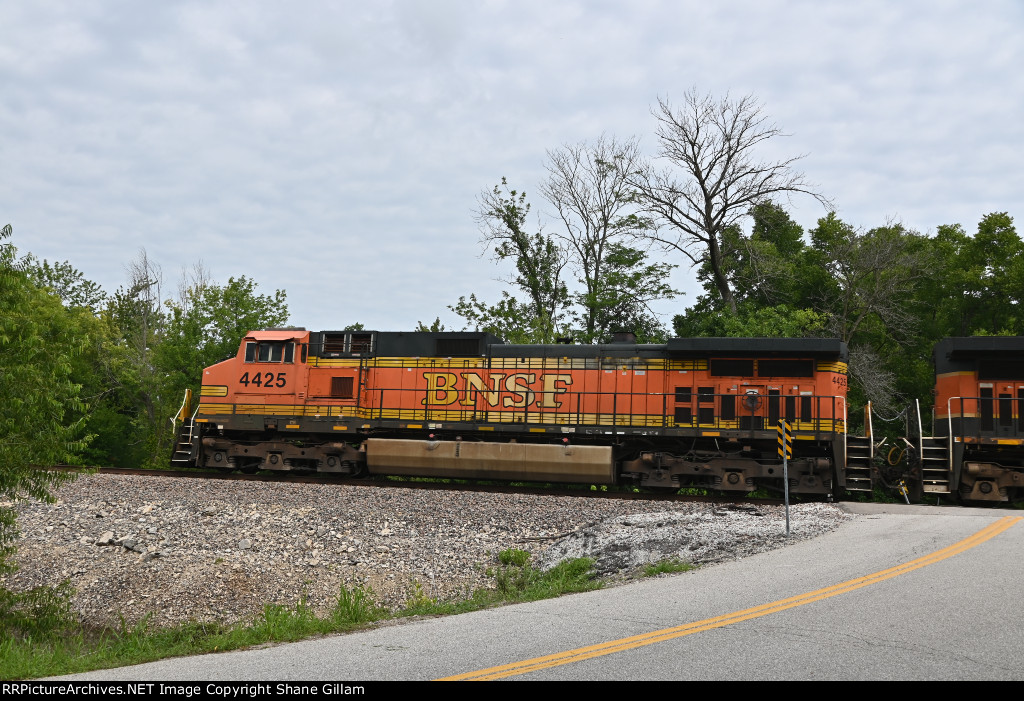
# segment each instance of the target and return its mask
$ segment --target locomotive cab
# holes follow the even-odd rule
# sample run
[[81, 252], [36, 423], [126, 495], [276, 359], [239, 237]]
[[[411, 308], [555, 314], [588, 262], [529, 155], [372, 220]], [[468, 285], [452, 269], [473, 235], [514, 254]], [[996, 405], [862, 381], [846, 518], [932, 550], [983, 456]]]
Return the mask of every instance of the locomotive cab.
[[963, 500], [973, 502], [1002, 502], [1014, 500], [1024, 492], [1024, 337], [975, 337], [947, 338], [937, 344], [934, 351], [936, 379], [932, 438], [920, 438], [919, 458], [924, 492], [939, 493], [955, 493]]

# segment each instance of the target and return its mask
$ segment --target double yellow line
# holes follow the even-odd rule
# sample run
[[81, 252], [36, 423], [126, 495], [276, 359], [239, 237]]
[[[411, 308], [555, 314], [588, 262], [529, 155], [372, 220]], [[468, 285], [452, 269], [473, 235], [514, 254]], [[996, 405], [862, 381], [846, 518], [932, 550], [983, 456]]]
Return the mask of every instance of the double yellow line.
[[513, 676], [633, 649], [705, 631], [764, 616], [829, 598], [880, 582], [938, 562], [970, 549], [994, 537], [1021, 521], [1023, 517], [1003, 517], [966, 539], [928, 555], [894, 567], [825, 588], [740, 611], [700, 621], [545, 656], [443, 678], [439, 681], [474, 680], [493, 680]]

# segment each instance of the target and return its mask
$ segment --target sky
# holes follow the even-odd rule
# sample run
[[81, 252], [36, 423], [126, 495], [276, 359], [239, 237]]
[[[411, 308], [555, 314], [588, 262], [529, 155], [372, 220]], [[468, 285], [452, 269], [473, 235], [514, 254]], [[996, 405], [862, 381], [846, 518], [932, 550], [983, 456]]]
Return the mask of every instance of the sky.
[[[200, 261], [217, 283], [245, 274], [265, 293], [286, 290], [291, 323], [310, 329], [337, 329], [358, 322], [373, 330], [408, 330], [439, 317], [450, 331], [463, 324], [447, 307], [469, 293], [496, 303], [512, 270], [485, 250], [474, 214], [481, 194], [505, 178], [529, 197], [536, 226], [553, 233], [558, 223], [539, 192], [549, 151], [605, 137], [638, 138], [645, 155], [658, 155], [652, 106], [661, 98], [677, 104], [690, 89], [718, 97], [753, 95], [784, 134], [757, 152], [767, 161], [800, 156], [799, 170], [829, 198], [842, 220], [863, 230], [893, 222], [929, 235], [940, 225], [959, 223], [972, 234], [983, 215], [997, 211], [1024, 217], [1024, 2], [872, 2], [504, 1], [244, 2], [37, 1], [0, 3], [0, 226], [10, 222], [18, 251], [72, 264], [110, 294], [127, 281], [127, 267], [142, 252], [163, 271], [163, 297], [173, 297], [182, 273]], [[656, 252], [656, 259], [679, 264], [671, 283], [684, 295], [656, 307], [666, 325], [701, 292], [685, 260]], [[817, 201], [800, 195], [784, 205], [806, 231], [827, 213]]]

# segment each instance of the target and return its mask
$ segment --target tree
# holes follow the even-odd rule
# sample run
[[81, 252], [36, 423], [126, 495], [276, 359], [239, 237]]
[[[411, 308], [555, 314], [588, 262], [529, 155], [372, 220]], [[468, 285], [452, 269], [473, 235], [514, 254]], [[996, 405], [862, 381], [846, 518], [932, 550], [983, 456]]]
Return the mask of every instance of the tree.
[[[525, 194], [509, 188], [506, 179], [481, 197], [477, 218], [487, 245], [494, 245], [498, 259], [513, 259], [518, 274], [511, 282], [527, 294], [528, 303], [506, 293], [498, 304], [491, 305], [471, 295], [450, 308], [479, 330], [485, 330], [515, 341], [550, 343], [558, 336], [573, 336], [584, 342], [604, 341], [612, 330], [629, 330], [641, 338], [660, 339], [665, 333], [648, 303], [678, 295], [666, 282], [673, 265], [649, 262], [646, 251], [631, 244], [652, 225], [639, 208], [634, 192], [628, 183], [628, 175], [639, 167], [639, 150], [635, 138], [624, 142], [603, 136], [591, 145], [584, 142], [548, 151], [547, 176], [540, 188], [561, 224], [556, 234], [526, 234], [526, 221], [530, 208]], [[562, 275], [568, 265], [580, 285], [571, 292]]]
[[758, 102], [750, 95], [734, 101], [728, 97], [718, 100], [692, 89], [685, 94], [683, 107], [677, 109], [661, 97], [653, 112], [658, 122], [659, 156], [670, 165], [661, 170], [648, 163], [630, 174], [629, 181], [649, 213], [664, 226], [644, 235], [666, 248], [682, 254], [695, 265], [707, 264], [715, 287], [726, 308], [735, 315], [737, 308], [723, 253], [723, 234], [751, 212], [751, 208], [773, 198], [800, 193], [808, 194], [824, 204], [828, 201], [814, 189], [793, 166], [802, 156], [774, 162], [757, 160], [755, 152], [758, 147], [782, 134], [781, 130], [767, 121]]
[[164, 404], [173, 401], [161, 396], [162, 378], [154, 364], [153, 354], [162, 341], [167, 318], [162, 299], [163, 276], [159, 267], [142, 248], [135, 258], [126, 267], [129, 279], [127, 285], [119, 288], [109, 299], [103, 313], [112, 333], [110, 382], [114, 396], [110, 399], [127, 422], [121, 448], [122, 458], [134, 466], [154, 461], [169, 438]]
[[46, 288], [60, 297], [65, 307], [83, 307], [98, 315], [106, 300], [106, 294], [98, 284], [85, 278], [82, 272], [76, 269], [67, 261], [51, 264], [45, 260], [40, 261], [31, 254], [27, 254], [22, 262], [23, 268], [37, 287]]
[[[533, 308], [522, 303], [504, 291], [501, 299], [496, 305], [490, 305], [480, 300], [472, 293], [468, 299], [463, 295], [455, 305], [448, 308], [467, 321], [477, 331], [494, 334], [508, 343], [524, 344], [553, 342], [555, 338], [548, 336], [557, 330], [549, 326], [549, 319], [537, 316]], [[419, 331], [444, 331], [438, 319], [430, 328], [420, 323]]]
[[[240, 342], [250, 330], [283, 326], [289, 320], [285, 292], [277, 289], [273, 295], [258, 294], [256, 282], [245, 276], [229, 278], [228, 283], [222, 286], [211, 281], [207, 274], [182, 285], [183, 295], [178, 301], [167, 301], [168, 315], [159, 345], [155, 349], [153, 363], [161, 378], [160, 393], [163, 407], [179, 403], [186, 387], [198, 391], [204, 368], [236, 354]], [[166, 453], [164, 441], [160, 439], [154, 460], [161, 460]], [[161, 412], [169, 417], [172, 412], [165, 409]]]
[[782, 338], [821, 337], [827, 335], [826, 324], [828, 320], [826, 316], [807, 308], [796, 308], [785, 305], [769, 306], [759, 306], [751, 302], [740, 302], [736, 315], [723, 314], [718, 311], [709, 311], [699, 304], [685, 313], [674, 317], [674, 329], [677, 336], [684, 337], [775, 337]]
[[[502, 178], [501, 184], [481, 194], [476, 219], [483, 234], [485, 246], [493, 245], [497, 259], [512, 259], [516, 267], [516, 275], [510, 282], [526, 294], [528, 303], [514, 302], [528, 316], [533, 342], [551, 343], [554, 339], [568, 299], [568, 289], [560, 277], [567, 261], [565, 253], [552, 238], [539, 231], [533, 234], [527, 233], [527, 219], [530, 209], [525, 193], [509, 188], [506, 178]], [[479, 327], [479, 320], [473, 316], [464, 316], [461, 311], [473, 311], [479, 303], [473, 296], [472, 303], [465, 303], [463, 298], [451, 309]]]
[[660, 321], [650, 308], [649, 303], [655, 300], [674, 297], [677, 293], [666, 282], [674, 266], [662, 263], [649, 263], [644, 252], [613, 241], [607, 244], [601, 277], [593, 287], [593, 291], [580, 295], [583, 315], [581, 328], [586, 329], [586, 340], [594, 342], [608, 342], [615, 331], [631, 331], [640, 343], [663, 343], [667, 335]]
[[52, 501], [51, 490], [67, 478], [64, 474], [40, 468], [71, 460], [86, 444], [88, 437], [83, 435], [81, 415], [84, 407], [79, 397], [79, 387], [71, 378], [72, 359], [85, 342], [75, 334], [77, 329], [67, 324], [67, 314], [59, 298], [37, 287], [18, 263], [13, 245], [3, 243], [13, 232], [8, 224], [0, 232], [0, 351], [0, 403], [5, 409], [0, 415], [0, 573], [14, 568], [10, 561], [17, 536], [16, 511], [11, 503], [27, 498]]
[[[71, 379], [80, 386], [79, 395], [86, 408], [84, 412], [84, 432], [93, 437], [87, 447], [76, 456], [83, 465], [111, 465], [122, 454], [129, 423], [126, 414], [121, 412], [116, 400], [117, 379], [113, 371], [117, 361], [113, 334], [108, 319], [103, 312], [109, 298], [98, 284], [88, 279], [68, 261], [52, 263], [28, 253], [18, 263], [33, 284], [59, 297], [65, 308], [65, 325], [72, 334], [81, 341], [81, 347], [71, 358]], [[120, 460], [121, 464], [131, 464], [126, 460]]]
[[[928, 311], [920, 302], [919, 291], [930, 275], [934, 262], [929, 240], [897, 223], [876, 227], [865, 232], [857, 230], [831, 213], [818, 220], [818, 226], [810, 231], [811, 244], [805, 268], [809, 291], [816, 308], [827, 316], [829, 332], [850, 344], [849, 372], [851, 381], [851, 397], [854, 401], [869, 400], [882, 412], [894, 411], [905, 402], [906, 397], [917, 393], [921, 364], [920, 320]], [[930, 343], [924, 354], [930, 355]]]
[[418, 322], [415, 331], [420, 332], [438, 333], [446, 331], [444, 324], [441, 321], [439, 316], [429, 325], [428, 325], [421, 321]]
[[1024, 245], [1016, 231], [1011, 217], [1005, 212], [989, 213], [979, 222], [977, 232], [966, 248], [965, 260], [953, 260], [953, 265], [968, 269], [970, 277], [963, 281], [962, 290], [967, 295], [966, 316], [970, 326], [963, 327], [963, 332], [998, 334], [1002, 333], [1017, 334], [1024, 333], [1024, 315], [1021, 310], [1024, 303]]
[[724, 240], [731, 250], [729, 256], [734, 292], [740, 300], [750, 299], [769, 306], [781, 305], [805, 306], [804, 289], [808, 276], [802, 227], [795, 222], [783, 208], [768, 200], [754, 206], [750, 212], [753, 223], [750, 237], [743, 237], [735, 227], [727, 230]]
[[911, 339], [917, 327], [917, 311], [913, 305], [915, 288], [927, 276], [929, 256], [923, 237], [896, 224], [875, 228], [862, 233], [840, 220], [833, 212], [818, 221], [818, 226], [810, 232], [816, 266], [829, 274], [817, 292], [820, 308], [831, 317], [830, 327], [837, 336], [849, 344], [871, 319], [878, 321], [889, 335], [896, 339]]
[[[639, 237], [650, 228], [651, 222], [640, 214], [634, 193], [628, 182], [629, 174], [638, 168], [641, 160], [637, 140], [622, 141], [602, 136], [594, 144], [580, 143], [548, 151], [547, 178], [541, 187], [541, 193], [555, 209], [562, 226], [558, 237], [562, 240], [582, 288], [575, 300], [581, 309], [577, 316], [581, 339], [591, 342], [601, 339], [613, 325], [628, 326], [632, 321], [648, 325], [650, 321], [636, 305], [678, 294], [663, 282], [672, 266], [645, 264], [646, 254], [641, 250], [626, 247], [625, 241]], [[631, 308], [626, 317], [622, 317], [627, 301]]]

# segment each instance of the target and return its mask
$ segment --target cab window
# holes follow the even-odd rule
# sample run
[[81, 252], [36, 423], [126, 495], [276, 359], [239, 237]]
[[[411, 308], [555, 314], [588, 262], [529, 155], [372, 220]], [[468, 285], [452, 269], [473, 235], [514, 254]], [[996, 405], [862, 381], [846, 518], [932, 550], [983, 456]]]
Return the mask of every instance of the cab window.
[[294, 343], [276, 342], [247, 342], [245, 352], [245, 362], [259, 362], [290, 363], [294, 362]]

